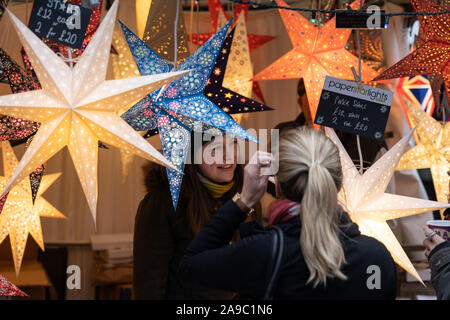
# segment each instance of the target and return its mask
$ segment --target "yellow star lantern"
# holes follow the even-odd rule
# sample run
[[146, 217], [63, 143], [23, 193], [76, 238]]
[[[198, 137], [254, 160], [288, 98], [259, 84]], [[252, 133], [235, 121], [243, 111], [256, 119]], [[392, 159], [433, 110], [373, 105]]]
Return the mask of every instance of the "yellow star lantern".
[[136, 21], [138, 33], [139, 38], [143, 39], [142, 38], [144, 34], [145, 29], [147, 22], [149, 11], [151, 6], [152, 0], [136, 0]]
[[120, 28], [120, 26], [116, 24], [113, 35], [112, 41], [113, 47], [118, 54], [111, 54], [111, 58], [112, 64], [113, 69], [114, 79], [120, 79], [141, 76], [132, 54]]
[[385, 190], [391, 179], [397, 165], [402, 155], [408, 147], [408, 142], [412, 135], [412, 131], [408, 136], [403, 138], [361, 175], [335, 133], [332, 129], [326, 128], [326, 133], [339, 149], [343, 174], [342, 188], [338, 195], [338, 202], [350, 216], [353, 221], [358, 225], [362, 233], [375, 238], [384, 244], [398, 264], [417, 279], [422, 282], [420, 277], [398, 241], [388, 225], [386, 221], [439, 209], [450, 207], [450, 204], [385, 193]]
[[[415, 125], [419, 143], [413, 148], [404, 154], [397, 167], [397, 170], [419, 169], [430, 168], [437, 200], [441, 202], [446, 202], [449, 191], [448, 187], [450, 178], [447, 173], [450, 169], [450, 121], [443, 125], [430, 116], [418, 106], [404, 99], [405, 104], [412, 121]], [[441, 209], [441, 214], [444, 212]]]
[[98, 190], [97, 180], [98, 140], [169, 167], [174, 168], [165, 158], [123, 120], [117, 114], [122, 107], [142, 98], [152, 91], [189, 71], [184, 71], [123, 79], [105, 80], [118, 2], [116, 0], [73, 70], [66, 64], [31, 31], [10, 12], [7, 12], [17, 30], [20, 39], [33, 65], [43, 89], [23, 93], [0, 96], [0, 113], [39, 122], [41, 126], [2, 193], [7, 192], [36, 168], [67, 145], [95, 222]]
[[[55, 174], [43, 175], [34, 204], [33, 203], [31, 186], [29, 176], [22, 180], [9, 192], [0, 215], [0, 243], [2, 243], [9, 234], [16, 274], [18, 275], [19, 273], [28, 236], [30, 233], [42, 250], [44, 250], [44, 244], [41, 227], [40, 217], [65, 218], [65, 216], [41, 196], [48, 188], [60, 176], [60, 172]], [[9, 177], [18, 165], [18, 161], [10, 144], [7, 140], [1, 142], [4, 171], [6, 177], [0, 177], [0, 187], [5, 187]]]
[[[141, 76], [132, 54], [121, 30], [119, 25], [117, 23], [114, 29], [112, 41], [113, 47], [118, 54], [111, 54], [111, 59], [113, 70], [114, 79], [120, 79]], [[120, 154], [122, 166], [122, 180], [125, 181], [129, 171], [129, 166], [133, 160], [134, 156], [133, 154], [120, 149]], [[137, 101], [136, 101], [120, 109], [118, 114], [121, 115], [134, 105]], [[137, 9], [138, 7], [138, 3], [136, 3]]]
[[[245, 15], [241, 14], [236, 23], [235, 32], [230, 50], [230, 52], [222, 86], [236, 92], [245, 97], [251, 98], [253, 82], [250, 80], [253, 76], [253, 68], [251, 62], [246, 28]], [[239, 124], [244, 114], [237, 114], [232, 116]]]
[[[280, 13], [294, 48], [272, 64], [253, 77], [253, 81], [283, 79], [303, 78], [313, 120], [314, 120], [326, 75], [348, 80], [354, 79], [351, 66], [358, 70], [358, 58], [345, 49], [346, 44], [352, 29], [335, 29], [335, 18], [331, 19], [321, 28], [317, 28], [299, 13], [289, 10], [278, 9]], [[378, 73], [364, 63], [361, 64], [362, 82], [369, 82]], [[354, 10], [359, 7], [360, 1], [355, 1], [350, 5]], [[288, 6], [283, 0], [275, 0], [279, 6]]]

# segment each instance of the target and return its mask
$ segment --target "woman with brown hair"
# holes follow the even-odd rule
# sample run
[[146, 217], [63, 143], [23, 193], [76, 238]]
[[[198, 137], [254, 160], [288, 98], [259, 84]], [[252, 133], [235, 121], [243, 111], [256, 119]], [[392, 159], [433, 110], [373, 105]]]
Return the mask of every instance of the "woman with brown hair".
[[[173, 207], [165, 168], [152, 163], [145, 168], [146, 174], [145, 183], [148, 193], [140, 203], [135, 220], [134, 243], [134, 273], [133, 286], [135, 299], [231, 299], [233, 293], [219, 290], [209, 289], [193, 283], [187, 278], [182, 277], [178, 270], [180, 260], [188, 244], [225, 202], [231, 199], [235, 194], [241, 190], [243, 175], [243, 166], [237, 163], [237, 145], [234, 139], [207, 136], [203, 136], [202, 143], [197, 147], [195, 143], [191, 143], [191, 155], [196, 161], [189, 162], [199, 164], [186, 164], [176, 212]], [[222, 161], [203, 161], [203, 155], [209, 153], [211, 157]], [[191, 141], [195, 141], [195, 135], [191, 134]], [[260, 216], [260, 211], [256, 210], [256, 217]]]
[[[260, 169], [274, 161], [270, 154], [258, 153], [245, 168], [241, 199], [243, 203], [228, 201], [193, 240], [188, 247], [181, 263], [181, 268], [185, 276], [210, 287], [239, 292], [243, 296], [258, 299], [272, 297], [276, 299], [394, 299], [396, 295], [396, 274], [394, 261], [384, 245], [373, 238], [361, 235], [357, 225], [350, 220], [349, 215], [338, 206], [337, 195], [342, 183], [342, 172], [338, 148], [324, 133], [307, 127], [284, 130], [279, 140], [279, 168], [276, 178], [277, 195], [280, 200], [272, 206], [268, 223], [282, 231], [283, 236], [277, 241], [284, 244], [280, 260], [274, 253], [279, 250], [271, 231], [254, 224], [252, 230], [242, 224], [246, 216], [246, 208], [253, 206], [264, 193], [268, 177], [261, 174]], [[225, 247], [238, 226], [241, 230], [247, 230], [246, 234], [241, 233], [241, 240]]]

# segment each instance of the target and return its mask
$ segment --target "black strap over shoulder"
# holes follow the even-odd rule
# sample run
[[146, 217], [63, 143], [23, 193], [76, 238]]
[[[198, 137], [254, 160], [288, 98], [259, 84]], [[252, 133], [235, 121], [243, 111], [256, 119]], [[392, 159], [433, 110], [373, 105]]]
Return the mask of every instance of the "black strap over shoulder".
[[272, 266], [271, 271], [272, 269], [272, 274], [270, 279], [264, 296], [264, 300], [272, 300], [273, 298], [274, 290], [276, 286], [278, 279], [282, 261], [284, 250], [284, 234], [282, 230], [279, 226], [274, 225], [271, 228], [273, 232], [271, 232], [273, 235], [272, 240], [273, 238], [272, 254], [271, 258]]

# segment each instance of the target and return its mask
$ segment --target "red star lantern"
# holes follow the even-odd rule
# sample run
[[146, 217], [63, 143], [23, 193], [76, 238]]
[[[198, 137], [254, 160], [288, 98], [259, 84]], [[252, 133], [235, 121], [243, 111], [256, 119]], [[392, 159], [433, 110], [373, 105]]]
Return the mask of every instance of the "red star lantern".
[[[259, 73], [253, 79], [254, 81], [267, 80], [303, 78], [312, 116], [314, 120], [321, 93], [325, 78], [328, 75], [347, 80], [353, 80], [354, 78], [351, 67], [358, 69], [358, 58], [345, 49], [345, 46], [352, 30], [350, 29], [335, 29], [335, 18], [331, 19], [321, 28], [317, 28], [299, 13], [291, 10], [278, 9], [282, 18], [292, 43], [293, 49]], [[361, 63], [361, 77], [363, 82], [367, 82], [378, 74], [365, 63]], [[359, 1], [355, 1], [350, 5], [354, 10], [359, 8]], [[288, 6], [283, 0], [275, 0], [279, 6]]]
[[[374, 80], [390, 79], [395, 78], [428, 74], [440, 74], [444, 82], [448, 98], [450, 91], [450, 14], [443, 14], [441, 15], [418, 16], [418, 18], [423, 37], [423, 42], [417, 49], [378, 76]], [[422, 12], [438, 12], [445, 10], [432, 1], [426, 0], [410, 0], [415, 11]]]
[[[223, 14], [227, 21], [229, 18], [226, 13], [220, 1], [221, 0], [208, 0], [208, 7], [210, 14], [210, 20], [212, 28], [212, 33], [200, 33], [197, 41], [197, 34], [188, 35], [188, 39], [195, 44], [202, 45], [215, 33], [216, 33], [218, 28], [222, 26], [219, 25], [219, 15]], [[269, 42], [276, 37], [271, 36], [261, 35], [248, 34], [248, 40], [250, 51], [251, 51]], [[234, 13], [234, 21], [236, 21], [240, 13], [244, 10], [245, 18], [246, 23], [247, 20], [248, 5], [241, 4], [236, 7]]]
[[0, 274], [0, 296], [18, 296], [27, 297], [28, 295], [18, 288], [4, 277]]

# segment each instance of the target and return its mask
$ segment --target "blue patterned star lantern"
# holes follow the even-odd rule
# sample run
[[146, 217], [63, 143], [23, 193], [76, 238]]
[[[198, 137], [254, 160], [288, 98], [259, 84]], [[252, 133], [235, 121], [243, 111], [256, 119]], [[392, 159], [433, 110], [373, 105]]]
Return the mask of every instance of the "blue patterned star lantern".
[[[159, 132], [162, 149], [165, 157], [171, 161], [178, 171], [166, 167], [173, 206], [176, 211], [179, 196], [186, 157], [190, 143], [190, 130], [172, 115], [167, 112], [162, 108], [152, 103], [150, 94], [136, 104], [139, 107], [126, 113], [129, 118], [136, 120], [140, 119], [136, 113], [141, 112], [145, 114], [141, 121], [127, 122], [136, 130], [141, 131], [150, 129], [156, 132]], [[128, 121], [126, 116], [124, 120]]]
[[[206, 86], [212, 69], [215, 63], [230, 24], [229, 23], [195, 53], [179, 66], [178, 70], [192, 70], [189, 75], [180, 81], [167, 86], [163, 92], [157, 91], [148, 95], [122, 115], [123, 119], [137, 131], [147, 131], [146, 136], [150, 136], [159, 132], [164, 155], [169, 159], [181, 173], [184, 168], [184, 164], [190, 141], [189, 129], [200, 128], [204, 130], [211, 127], [216, 127], [224, 131], [242, 138], [257, 141], [251, 136], [230, 117], [203, 95]], [[151, 75], [169, 71], [173, 69], [172, 65], [163, 59], [154, 51], [150, 48], [125, 26], [121, 22], [121, 26], [137, 65], [142, 75]], [[173, 204], [176, 209], [183, 174], [169, 168], [167, 172]], [[195, 126], [195, 120], [203, 122], [205, 126]]]
[[[162, 93], [158, 90], [151, 94], [152, 102], [168, 111], [172, 111], [179, 115], [196, 120], [243, 139], [257, 142], [257, 140], [252, 136], [223, 111], [206, 97], [203, 93], [231, 22], [231, 20], [192, 55], [177, 67], [177, 71], [192, 70], [184, 76], [166, 86]], [[124, 25], [121, 22], [121, 26], [137, 65], [142, 75], [149, 75], [172, 70], [172, 65], [159, 56]], [[142, 105], [137, 104], [124, 114], [123, 118], [132, 126], [136, 123], [141, 124], [154, 121], [148, 119], [144, 112], [136, 112], [137, 107], [142, 109]], [[192, 124], [183, 121], [187, 118], [178, 118], [192, 130]], [[139, 119], [130, 117], [133, 112]]]

